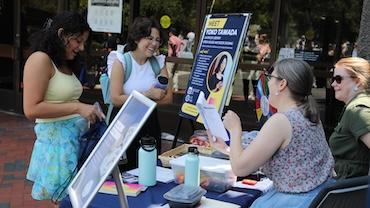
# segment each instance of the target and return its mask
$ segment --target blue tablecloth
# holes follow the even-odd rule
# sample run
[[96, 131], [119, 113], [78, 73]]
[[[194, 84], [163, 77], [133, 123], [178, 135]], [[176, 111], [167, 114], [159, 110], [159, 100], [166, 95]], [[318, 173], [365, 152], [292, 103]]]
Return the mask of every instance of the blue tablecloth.
[[[136, 208], [144, 208], [149, 207], [155, 205], [163, 205], [167, 203], [165, 198], [164, 200], [163, 195], [165, 193], [178, 184], [174, 183], [174, 182], [166, 184], [164, 183], [158, 182], [156, 186], [150, 187], [144, 192], [142, 192], [136, 197], [127, 196], [129, 207]], [[223, 193], [208, 191], [205, 196], [209, 198], [232, 203], [237, 204], [244, 208], [248, 207], [252, 204], [254, 200], [260, 196], [262, 192], [257, 190], [247, 189], [233, 188]], [[88, 208], [120, 208], [120, 204], [116, 195], [104, 194], [98, 193], [94, 198], [90, 204]], [[61, 202], [60, 207], [63, 208], [70, 208], [72, 207], [68, 197]]]

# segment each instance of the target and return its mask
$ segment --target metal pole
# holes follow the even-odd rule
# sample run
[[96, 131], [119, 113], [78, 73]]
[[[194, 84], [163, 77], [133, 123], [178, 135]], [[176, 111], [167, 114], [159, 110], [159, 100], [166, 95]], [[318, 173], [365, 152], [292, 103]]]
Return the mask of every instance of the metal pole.
[[121, 207], [122, 208], [129, 208], [127, 198], [124, 192], [123, 185], [122, 176], [121, 178], [121, 173], [120, 173], [118, 165], [116, 165], [112, 172], [114, 181], [115, 181], [116, 187], [118, 194], [119, 200]]

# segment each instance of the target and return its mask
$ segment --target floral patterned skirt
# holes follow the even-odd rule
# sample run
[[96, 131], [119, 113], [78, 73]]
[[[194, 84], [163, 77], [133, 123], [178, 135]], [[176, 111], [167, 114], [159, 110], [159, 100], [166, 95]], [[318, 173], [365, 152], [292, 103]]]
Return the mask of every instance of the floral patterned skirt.
[[34, 182], [32, 190], [32, 197], [37, 200], [44, 200], [51, 199], [59, 201], [67, 195], [66, 189], [73, 177], [78, 160], [79, 143], [80, 129], [74, 124], [79, 117], [59, 121], [43, 123], [37, 123], [34, 128], [37, 138], [35, 142], [27, 174], [27, 179]]

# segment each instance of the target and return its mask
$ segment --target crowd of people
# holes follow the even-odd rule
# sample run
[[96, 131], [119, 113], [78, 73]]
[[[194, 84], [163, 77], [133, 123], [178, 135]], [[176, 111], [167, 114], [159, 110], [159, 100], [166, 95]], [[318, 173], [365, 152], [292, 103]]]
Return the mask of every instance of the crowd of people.
[[[247, 176], [261, 167], [266, 176], [274, 182], [274, 187], [255, 201], [251, 207], [307, 207], [322, 188], [339, 180], [369, 174], [370, 122], [370, 61], [357, 57], [341, 58], [334, 66], [331, 85], [335, 92], [335, 98], [345, 104], [337, 125], [327, 142], [323, 127], [312, 91], [314, 79], [312, 68], [304, 61], [290, 58], [277, 61], [264, 74], [268, 81], [269, 103], [278, 110], [262, 127], [254, 140], [244, 150], [242, 146], [242, 128], [240, 119], [236, 113], [230, 110], [223, 117], [224, 126], [230, 133], [231, 142], [229, 147], [221, 137], [214, 141], [212, 136], [208, 131], [209, 141], [214, 148], [229, 155], [233, 172], [239, 176]], [[78, 163], [79, 139], [82, 133], [77, 121], [83, 118], [85, 122], [94, 123], [105, 118], [96, 106], [79, 102], [83, 88], [76, 75], [80, 71], [79, 53], [83, 51], [91, 30], [85, 19], [75, 12], [63, 12], [47, 22], [43, 28], [32, 36], [32, 53], [28, 58], [24, 67], [24, 112], [27, 118], [35, 121], [36, 138], [26, 178], [33, 182], [32, 197], [37, 200], [53, 200], [57, 203], [67, 195], [65, 187], [69, 184], [65, 182], [75, 174], [74, 170]], [[119, 55], [110, 60], [108, 71], [110, 78], [110, 94], [112, 102], [117, 111], [126, 101], [131, 92], [135, 90], [161, 105], [171, 103], [173, 99], [171, 81], [166, 89], [155, 87], [159, 75], [169, 78], [164, 56], [157, 53], [163, 39], [161, 28], [156, 20], [139, 16], [131, 25], [124, 54], [130, 61]], [[153, 136], [157, 141], [157, 152], [161, 151], [161, 133], [157, 111], [153, 112], [126, 152], [129, 163], [124, 167], [130, 169], [137, 166], [137, 152], [140, 137], [147, 135]], [[259, 63], [270, 58], [271, 49], [266, 34], [260, 34], [256, 40], [256, 59]], [[226, 57], [220, 57], [216, 67], [208, 82], [211, 89], [215, 91], [222, 80], [222, 73], [227, 62]], [[168, 56], [178, 55], [184, 42], [170, 31]], [[155, 74], [152, 59], [159, 65], [159, 74]]]

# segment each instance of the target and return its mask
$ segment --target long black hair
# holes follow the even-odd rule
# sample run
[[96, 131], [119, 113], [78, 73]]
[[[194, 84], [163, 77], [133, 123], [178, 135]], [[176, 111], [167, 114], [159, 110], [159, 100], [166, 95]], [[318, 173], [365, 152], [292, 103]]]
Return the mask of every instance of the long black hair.
[[75, 12], [67, 11], [57, 15], [52, 19], [48, 19], [41, 30], [31, 35], [30, 40], [31, 48], [32, 52], [41, 51], [47, 53], [57, 67], [68, 66], [74, 72], [78, 71], [80, 66], [79, 59], [78, 55], [74, 60], [67, 60], [66, 57], [65, 44], [62, 38], [58, 36], [58, 30], [63, 27], [62, 37], [76, 36], [80, 36], [85, 32], [90, 32], [91, 30], [85, 18]]
[[[225, 54], [220, 57], [222, 58], [220, 58], [216, 68], [215, 69], [215, 73], [218, 73], [221, 69], [221, 65], [224, 59], [225, 60], [226, 58], [226, 64], [227, 62], [227, 58], [226, 54]], [[225, 68], [227, 67], [225, 66], [224, 66]]]

